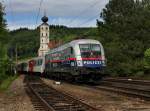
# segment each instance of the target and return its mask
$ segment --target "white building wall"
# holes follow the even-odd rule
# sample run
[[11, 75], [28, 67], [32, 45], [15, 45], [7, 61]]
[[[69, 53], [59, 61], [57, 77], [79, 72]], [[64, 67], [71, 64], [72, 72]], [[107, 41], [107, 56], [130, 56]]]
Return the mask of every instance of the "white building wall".
[[43, 56], [48, 52], [49, 48], [48, 49], [49, 37], [49, 25], [45, 23], [46, 24], [42, 24], [40, 27], [40, 47], [38, 52], [38, 56]]

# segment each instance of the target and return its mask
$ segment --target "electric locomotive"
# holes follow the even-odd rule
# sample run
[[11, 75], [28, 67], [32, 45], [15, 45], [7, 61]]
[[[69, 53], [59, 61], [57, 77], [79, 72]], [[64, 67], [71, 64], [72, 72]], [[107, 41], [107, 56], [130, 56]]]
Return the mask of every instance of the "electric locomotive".
[[101, 79], [102, 76], [103, 78], [103, 71], [106, 65], [106, 63], [104, 51], [102, 44], [99, 41], [90, 39], [80, 39], [78, 40], [74, 40], [68, 43], [53, 49], [49, 50], [49, 51], [45, 56], [45, 74], [49, 77], [56, 79], [63, 79], [71, 81], [95, 81]]

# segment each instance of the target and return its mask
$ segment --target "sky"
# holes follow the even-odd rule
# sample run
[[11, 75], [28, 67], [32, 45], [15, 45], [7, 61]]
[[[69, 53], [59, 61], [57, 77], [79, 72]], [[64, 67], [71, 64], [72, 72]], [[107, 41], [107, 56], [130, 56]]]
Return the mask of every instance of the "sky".
[[[41, 18], [44, 14], [44, 12], [49, 19], [48, 23], [51, 24], [58, 25], [64, 25], [70, 27], [95, 27], [96, 25], [96, 19], [99, 19], [100, 13], [105, 6], [108, 2], [110, 0], [0, 0], [4, 5], [5, 7], [5, 11], [6, 15], [5, 18], [7, 21], [7, 28], [10, 30], [18, 29], [18, 28], [22, 27], [27, 27], [33, 29], [40, 25], [42, 23]], [[39, 15], [38, 17], [38, 13], [39, 12], [40, 12]], [[41, 3], [41, 8], [40, 5], [40, 1]], [[39, 6], [40, 7], [40, 11], [39, 10]]]

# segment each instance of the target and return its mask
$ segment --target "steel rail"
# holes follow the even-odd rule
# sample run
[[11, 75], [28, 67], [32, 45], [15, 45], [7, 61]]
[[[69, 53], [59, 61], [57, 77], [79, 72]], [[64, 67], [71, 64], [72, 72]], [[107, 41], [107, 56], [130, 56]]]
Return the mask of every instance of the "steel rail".
[[90, 87], [95, 89], [107, 91], [120, 94], [124, 94], [131, 97], [136, 97], [141, 99], [148, 100], [149, 102], [150, 98], [150, 89], [149, 82], [146, 81], [142, 82], [142, 80], [134, 81], [130, 81], [126, 80], [125, 82], [125, 80], [121, 81], [120, 79], [116, 80], [118, 79], [106, 79], [102, 80], [98, 86], [94, 86]]
[[39, 97], [39, 99], [45, 107], [46, 111], [101, 111], [98, 109], [94, 108], [94, 107], [89, 105], [78, 99], [73, 97], [73, 96], [64, 92], [59, 91], [53, 88], [48, 85], [45, 84], [41, 79], [37, 80], [33, 78], [33, 79], [30, 77], [27, 83], [27, 84], [29, 88], [38, 99]]

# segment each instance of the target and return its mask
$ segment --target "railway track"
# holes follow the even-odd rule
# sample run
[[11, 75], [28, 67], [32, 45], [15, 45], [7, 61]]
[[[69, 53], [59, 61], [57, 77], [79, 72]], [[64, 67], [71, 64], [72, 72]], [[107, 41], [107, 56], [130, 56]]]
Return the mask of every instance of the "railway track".
[[146, 100], [150, 100], [150, 81], [139, 80], [125, 79], [116, 79], [110, 78], [112, 79], [105, 79], [100, 82], [100, 85], [96, 86], [93, 87], [93, 88], [107, 91], [116, 93], [121, 94], [128, 95], [126, 96], [134, 97]]
[[101, 111], [97, 109], [85, 103], [84, 103], [80, 100], [78, 100], [72, 97], [72, 96], [59, 91], [45, 84], [40, 78], [28, 76], [26, 81], [28, 88], [30, 91], [27, 92], [32, 93], [30, 97], [32, 97], [32, 98], [37, 109], [41, 111], [72, 111]]
[[103, 80], [108, 81], [116, 82], [127, 83], [134, 84], [145, 85], [150, 85], [150, 81], [148, 80], [141, 80], [135, 79], [121, 78], [107, 78]]

